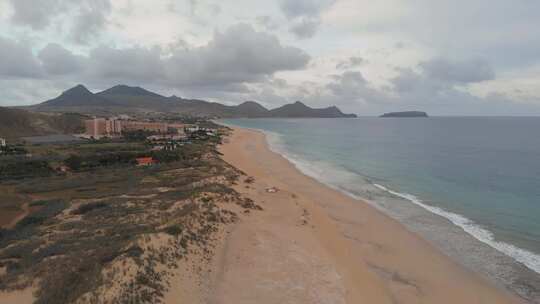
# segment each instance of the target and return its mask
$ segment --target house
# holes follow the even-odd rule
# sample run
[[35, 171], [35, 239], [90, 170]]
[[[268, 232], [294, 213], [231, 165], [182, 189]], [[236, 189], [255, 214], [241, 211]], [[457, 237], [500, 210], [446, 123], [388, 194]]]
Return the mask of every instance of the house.
[[156, 161], [151, 157], [141, 157], [136, 159], [137, 163], [137, 166], [150, 166], [156, 163]]

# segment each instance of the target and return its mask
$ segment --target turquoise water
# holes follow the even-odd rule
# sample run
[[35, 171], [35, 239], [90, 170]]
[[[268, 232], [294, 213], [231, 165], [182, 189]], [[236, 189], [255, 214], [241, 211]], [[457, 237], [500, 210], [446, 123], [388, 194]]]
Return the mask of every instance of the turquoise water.
[[223, 120], [227, 124], [264, 130], [273, 150], [284, 155], [305, 173], [349, 194], [368, 199], [373, 205], [401, 221], [410, 229], [423, 235], [449, 255], [468, 266], [515, 290], [529, 300], [540, 301], [540, 136], [536, 135], [540, 127], [540, 118], [441, 118], [423, 119], [389, 119], [369, 118], [347, 119], [249, 119]]

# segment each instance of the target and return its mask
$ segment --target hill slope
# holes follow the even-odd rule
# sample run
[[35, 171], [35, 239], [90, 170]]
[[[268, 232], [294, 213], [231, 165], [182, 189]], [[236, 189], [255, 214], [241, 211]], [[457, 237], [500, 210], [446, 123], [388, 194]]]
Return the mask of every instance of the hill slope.
[[320, 118], [353, 117], [357, 116], [353, 114], [345, 114], [341, 112], [338, 108], [334, 106], [326, 108], [318, 109], [311, 108], [307, 106], [301, 102], [298, 101], [293, 104], [289, 104], [270, 111], [270, 117], [315, 117]]
[[70, 113], [62, 114], [45, 114], [35, 113], [19, 109], [15, 109], [0, 107], [0, 137], [11, 139], [15, 139], [21, 137], [54, 134], [68, 134], [81, 132], [83, 127], [83, 120], [88, 117], [77, 114]]
[[92, 93], [87, 88], [82, 85], [78, 85], [64, 92], [56, 98], [46, 101], [39, 106], [55, 107], [78, 106], [84, 106], [88, 105], [97, 106], [110, 106], [115, 104], [110, 101], [100, 96]]

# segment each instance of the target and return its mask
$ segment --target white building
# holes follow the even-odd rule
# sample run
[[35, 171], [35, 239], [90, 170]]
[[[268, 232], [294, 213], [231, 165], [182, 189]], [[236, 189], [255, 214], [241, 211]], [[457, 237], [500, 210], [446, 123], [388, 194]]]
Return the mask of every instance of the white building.
[[4, 138], [0, 138], [0, 147], [5, 147], [6, 145], [6, 140]]

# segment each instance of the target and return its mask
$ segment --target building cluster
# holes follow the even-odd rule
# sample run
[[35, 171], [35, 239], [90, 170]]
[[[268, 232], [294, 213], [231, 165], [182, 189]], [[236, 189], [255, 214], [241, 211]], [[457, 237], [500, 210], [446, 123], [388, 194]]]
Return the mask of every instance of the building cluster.
[[113, 137], [122, 135], [122, 133], [132, 131], [140, 131], [138, 130], [153, 132], [161, 134], [167, 134], [172, 133], [179, 134], [183, 134], [185, 126], [184, 124], [174, 124], [158, 122], [148, 122], [128, 120], [113, 118], [109, 119], [101, 118], [96, 118], [85, 121], [85, 136], [96, 138], [109, 137]]

